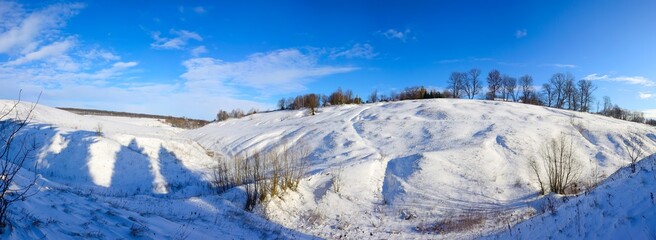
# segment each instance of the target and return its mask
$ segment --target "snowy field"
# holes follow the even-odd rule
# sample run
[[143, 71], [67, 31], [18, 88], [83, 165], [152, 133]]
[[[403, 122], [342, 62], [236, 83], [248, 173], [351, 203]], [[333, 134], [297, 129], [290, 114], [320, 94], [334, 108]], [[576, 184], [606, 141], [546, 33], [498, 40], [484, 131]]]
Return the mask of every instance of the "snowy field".
[[[314, 117], [303, 111], [281, 111], [254, 115], [211, 124], [199, 129], [185, 131], [167, 126], [156, 120], [90, 116], [81, 116], [45, 106], [37, 106], [32, 123], [20, 137], [35, 139], [38, 150], [33, 160], [37, 162], [39, 178], [33, 196], [17, 203], [10, 208], [11, 229], [1, 236], [6, 239], [47, 238], [52, 239], [85, 238], [113, 239], [130, 237], [150, 239], [295, 238], [371, 238], [375, 239], [478, 238], [614, 238], [622, 236], [648, 238], [656, 236], [656, 209], [653, 198], [656, 188], [655, 157], [648, 155], [656, 152], [656, 128], [600, 116], [515, 103], [444, 99], [323, 107]], [[243, 211], [244, 198], [243, 187], [238, 187], [219, 195], [210, 186], [215, 162], [209, 153], [229, 157], [257, 151], [265, 152], [283, 145], [310, 150], [308, 170], [296, 192], [287, 192], [258, 207], [253, 213]], [[611, 176], [591, 192], [577, 196], [538, 195], [539, 187], [528, 162], [533, 158], [539, 158], [539, 151], [545, 142], [562, 134], [571, 136], [579, 165], [581, 182], [600, 176]], [[625, 146], [632, 137], [643, 142], [645, 155], [636, 174], [625, 168], [630, 162]], [[21, 172], [20, 185], [33, 174], [27, 169]], [[12, 105], [13, 101], [0, 101], [0, 109]], [[22, 112], [30, 106], [22, 103]]]

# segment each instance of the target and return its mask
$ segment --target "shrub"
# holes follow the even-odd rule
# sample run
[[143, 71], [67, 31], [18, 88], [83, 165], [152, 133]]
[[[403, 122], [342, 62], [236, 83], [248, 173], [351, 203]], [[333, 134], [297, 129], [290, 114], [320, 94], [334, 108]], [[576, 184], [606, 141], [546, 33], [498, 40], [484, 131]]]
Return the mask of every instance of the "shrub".
[[529, 165], [535, 174], [540, 185], [542, 195], [547, 191], [559, 194], [565, 194], [567, 190], [574, 183], [578, 181], [580, 171], [580, 167], [574, 155], [572, 141], [572, 137], [561, 133], [559, 137], [554, 138], [544, 144], [540, 152], [541, 162], [531, 159]]
[[229, 159], [216, 156], [216, 165], [213, 170], [213, 178], [212, 182], [217, 192], [222, 193], [233, 187], [243, 185], [246, 192], [246, 202], [245, 209], [252, 210], [258, 203], [262, 202], [271, 197], [275, 197], [288, 190], [296, 191], [301, 179], [305, 175], [306, 166], [305, 162], [309, 152], [306, 148], [296, 148], [292, 150], [286, 144], [281, 147], [273, 149], [266, 153], [260, 151], [256, 151], [252, 153], [246, 153], [241, 156], [232, 158], [232, 167], [229, 167], [228, 161]]
[[[21, 131], [28, 126], [30, 120], [37, 103], [33, 104], [22, 117], [19, 113], [18, 108], [21, 100], [19, 94], [19, 99], [4, 112], [5, 109], [0, 110], [0, 128], [0, 228], [6, 226], [7, 218], [7, 210], [12, 203], [21, 200], [29, 196], [28, 192], [35, 184], [37, 178], [36, 169], [36, 165], [37, 161], [34, 161], [33, 171], [34, 175], [30, 182], [23, 186], [19, 186], [15, 184], [15, 178], [26, 163], [28, 159], [32, 157], [34, 152], [37, 148], [35, 141], [29, 141], [28, 137], [20, 135]], [[10, 114], [17, 114], [9, 120]]]

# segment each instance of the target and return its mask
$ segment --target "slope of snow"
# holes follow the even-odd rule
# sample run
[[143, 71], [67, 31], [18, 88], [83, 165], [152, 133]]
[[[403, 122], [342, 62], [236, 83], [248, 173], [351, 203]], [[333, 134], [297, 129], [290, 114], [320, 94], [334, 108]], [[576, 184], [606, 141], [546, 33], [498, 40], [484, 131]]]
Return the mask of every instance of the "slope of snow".
[[[533, 203], [542, 199], [537, 196], [538, 186], [528, 165], [529, 158], [535, 157], [545, 141], [562, 134], [571, 135], [576, 149], [575, 154], [581, 165], [583, 178], [587, 178], [595, 165], [607, 176], [630, 162], [624, 151], [626, 137], [635, 136], [645, 142], [645, 151], [656, 152], [656, 128], [595, 115], [513, 103], [441, 99], [323, 108], [316, 116], [309, 116], [305, 111], [286, 111], [252, 115], [245, 118], [212, 124], [184, 133], [206, 148], [229, 156], [249, 152], [271, 149], [279, 145], [306, 146], [311, 149], [309, 173], [298, 192], [288, 193], [281, 198], [272, 200], [264, 211], [270, 219], [284, 226], [323, 237], [364, 237], [385, 238], [412, 237], [421, 234], [437, 234], [435, 227], [445, 220], [470, 216], [484, 216], [480, 221], [474, 221], [477, 231], [460, 231], [442, 232], [444, 237], [479, 236], [530, 217], [537, 212]], [[333, 191], [331, 185], [338, 175], [343, 183], [339, 192]]]
[[656, 155], [652, 155], [637, 164], [637, 173], [632, 173], [630, 168], [624, 168], [615, 173], [601, 185], [591, 192], [574, 197], [562, 197], [550, 199], [553, 205], [558, 206], [553, 210], [548, 210], [544, 213], [529, 220], [521, 223], [501, 233], [489, 236], [490, 239], [508, 239], [513, 238], [522, 239], [656, 239], [656, 200], [654, 194], [656, 194]]
[[88, 117], [95, 118], [121, 123], [133, 125], [160, 128], [174, 132], [178, 133], [184, 131], [184, 129], [180, 128], [173, 127], [166, 123], [164, 119], [144, 118], [123, 117], [117, 116], [106, 116], [88, 115]]
[[[617, 174], [590, 195], [568, 198], [608, 209], [620, 205], [627, 211], [594, 211], [593, 206], [587, 209], [588, 224], [598, 224], [581, 231], [571, 228], [573, 201], [561, 204], [562, 196], [537, 196], [538, 186], [528, 164], [546, 141], [561, 134], [571, 135], [583, 180], [588, 179], [595, 167], [607, 176], [630, 163], [624, 148], [631, 135], [645, 143], [644, 152], [656, 153], [656, 128], [595, 115], [506, 102], [436, 99], [429, 100], [342, 106], [323, 108], [313, 117], [303, 111], [281, 111], [254, 115], [211, 124], [199, 129], [184, 131], [141, 119], [82, 116], [43, 106], [36, 107], [31, 124], [19, 137], [33, 141], [38, 148], [32, 161], [37, 162], [39, 177], [33, 196], [15, 203], [10, 210], [12, 230], [2, 234], [2, 239], [49, 238], [152, 238], [156, 239], [277, 238], [429, 238], [516, 237], [547, 236], [599, 237], [591, 230], [616, 226], [618, 236], [625, 230], [645, 229], [635, 237], [652, 236], [654, 219], [653, 211], [640, 215], [653, 202], [644, 195], [654, 189], [653, 172], [644, 160], [638, 174]], [[288, 192], [269, 201], [254, 214], [243, 211], [244, 198], [243, 187], [238, 187], [219, 195], [210, 187], [212, 168], [216, 164], [209, 152], [233, 157], [247, 152], [267, 151], [283, 145], [310, 150], [308, 170], [297, 192]], [[558, 208], [554, 217], [542, 213], [549, 200]], [[538, 231], [545, 221], [557, 222], [544, 229], [562, 231], [563, 235]], [[27, 182], [33, 169], [26, 169], [20, 174], [19, 185]], [[639, 189], [622, 189], [625, 183], [643, 186]], [[7, 108], [13, 101], [0, 101], [0, 110]], [[19, 112], [25, 113], [30, 104], [20, 104]], [[332, 185], [341, 181], [339, 192]], [[525, 223], [512, 227], [516, 223], [528, 219]]]
[[[115, 239], [128, 238], [164, 239], [259, 238], [292, 237], [296, 238], [305, 236], [265, 220], [260, 217], [243, 211], [239, 189], [233, 191], [235, 202], [231, 202], [217, 196], [210, 186], [208, 178], [213, 161], [202, 147], [191, 140], [176, 134], [182, 130], [155, 124], [151, 120], [89, 116], [83, 116], [44, 106], [36, 106], [29, 124], [20, 134], [15, 142], [25, 141], [36, 148], [34, 154], [24, 166], [33, 166], [36, 160], [38, 177], [36, 186], [31, 192], [32, 196], [11, 206], [9, 214], [11, 230], [0, 234], [2, 239], [62, 239], [85, 238]], [[20, 172], [18, 185], [26, 185], [34, 175], [31, 167]], [[31, 105], [22, 102], [10, 117], [24, 117]], [[0, 109], [5, 113], [14, 102], [1, 100]]]

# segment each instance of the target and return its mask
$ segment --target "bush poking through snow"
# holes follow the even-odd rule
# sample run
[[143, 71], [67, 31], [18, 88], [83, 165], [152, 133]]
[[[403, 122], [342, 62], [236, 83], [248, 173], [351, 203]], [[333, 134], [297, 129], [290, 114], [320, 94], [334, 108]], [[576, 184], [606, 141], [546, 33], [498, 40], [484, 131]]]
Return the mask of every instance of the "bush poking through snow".
[[625, 151], [629, 158], [631, 163], [630, 164], [632, 172], [633, 173], [637, 172], [636, 171], [636, 162], [642, 158], [644, 153], [642, 149], [644, 147], [644, 143], [637, 136], [637, 134], [632, 134], [631, 138], [625, 139], [624, 138], [625, 147]]
[[222, 193], [233, 187], [243, 185], [246, 192], [246, 202], [245, 209], [251, 210], [259, 203], [264, 201], [269, 197], [276, 197], [288, 190], [296, 191], [300, 183], [300, 179], [304, 176], [306, 169], [306, 159], [310, 151], [306, 148], [297, 148], [291, 149], [286, 145], [280, 148], [274, 149], [266, 153], [258, 151], [233, 158], [232, 169], [228, 164], [228, 159], [216, 156], [217, 164], [214, 168], [212, 182], [218, 193]]
[[442, 234], [458, 232], [464, 232], [472, 230], [484, 224], [485, 220], [482, 215], [466, 214], [467, 215], [456, 216], [447, 218], [434, 223], [421, 224], [416, 227], [416, 230], [422, 233], [435, 234]]
[[96, 136], [103, 136], [103, 125], [100, 123], [98, 123], [95, 128], [94, 131], [95, 129]]
[[574, 155], [573, 146], [573, 141], [571, 136], [562, 133], [557, 137], [552, 139], [544, 145], [540, 152], [541, 162], [531, 159], [529, 165], [536, 176], [541, 190], [541, 194], [545, 194], [547, 191], [559, 194], [565, 194], [578, 180], [580, 172], [580, 166]]
[[[28, 137], [20, 135], [21, 130], [28, 125], [37, 103], [34, 104], [22, 114], [17, 107], [20, 105], [20, 94], [19, 99], [8, 109], [1, 109], [0, 112], [0, 228], [5, 228], [7, 221], [7, 210], [12, 203], [21, 200], [29, 196], [28, 192], [35, 184], [37, 178], [36, 171], [36, 165], [37, 161], [34, 161], [35, 165], [33, 166], [34, 178], [22, 186], [15, 185], [15, 178], [20, 170], [24, 167], [27, 159], [32, 157], [33, 153], [37, 148], [34, 141], [28, 141]], [[16, 115], [12, 118], [9, 118], [11, 113]]]
[[338, 193], [340, 193], [343, 182], [342, 176], [343, 172], [343, 167], [341, 167], [332, 173], [333, 177], [332, 178], [332, 188], [333, 192]]
[[588, 192], [592, 191], [602, 180], [606, 178], [606, 175], [600, 170], [598, 165], [593, 163], [593, 159], [590, 159], [590, 163], [594, 166], [592, 167], [590, 175], [588, 179], [584, 184], [585, 184], [585, 191]]

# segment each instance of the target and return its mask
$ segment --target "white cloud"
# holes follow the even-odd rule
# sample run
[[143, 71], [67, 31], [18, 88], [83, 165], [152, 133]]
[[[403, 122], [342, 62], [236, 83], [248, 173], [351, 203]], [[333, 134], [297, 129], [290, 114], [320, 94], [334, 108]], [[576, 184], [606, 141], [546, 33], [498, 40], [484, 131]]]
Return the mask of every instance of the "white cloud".
[[644, 113], [644, 117], [648, 119], [655, 119], [656, 121], [656, 109], [649, 109], [641, 111]]
[[100, 49], [93, 49], [79, 53], [80, 56], [88, 60], [98, 60], [98, 59], [106, 61], [115, 61], [120, 60], [120, 57], [108, 51]]
[[196, 6], [198, 7], [193, 8], [194, 12], [196, 12], [198, 14], [203, 14], [207, 12], [207, 11], [204, 7], [200, 6]]
[[3, 2], [0, 5], [0, 54], [6, 54], [8, 60], [0, 63], [0, 67], [4, 72], [9, 68], [17, 67], [30, 69], [30, 64], [39, 64], [40, 69], [31, 70], [43, 72], [48, 69], [55, 71], [77, 71], [81, 66], [69, 54], [71, 50], [77, 46], [77, 39], [72, 36], [64, 36], [60, 34], [60, 29], [66, 25], [66, 20], [76, 14], [82, 8], [82, 4], [56, 4], [28, 13], [20, 4]]
[[48, 58], [57, 57], [63, 55], [68, 52], [68, 51], [74, 44], [74, 40], [70, 39], [66, 40], [52, 43], [52, 44], [44, 46], [37, 50], [29, 53], [15, 60], [11, 61], [6, 64], [11, 65], [20, 65], [25, 64], [30, 62], [44, 59]]
[[329, 75], [353, 71], [357, 69], [352, 67], [342, 67], [322, 66], [317, 63], [318, 57], [310, 53], [304, 53], [297, 49], [282, 49], [269, 52], [250, 55], [246, 60], [237, 62], [226, 62], [219, 59], [209, 58], [195, 58], [187, 60], [182, 64], [188, 69], [181, 77], [186, 80], [186, 87], [193, 89], [214, 89], [221, 92], [230, 94], [237, 92], [236, 88], [254, 88], [264, 95], [285, 93], [304, 90], [305, 84], [317, 78]]
[[653, 93], [643, 92], [639, 92], [639, 98], [644, 100], [649, 99], [656, 97], [656, 95], [652, 94]]
[[[267, 99], [261, 96], [304, 90], [307, 83], [329, 75], [353, 71], [358, 68], [320, 65], [319, 59], [327, 56], [326, 52], [285, 49], [251, 55], [242, 61], [228, 62], [212, 58], [193, 58], [184, 62], [186, 72], [172, 82], [153, 82], [140, 76], [139, 61], [123, 59], [119, 55], [95, 46], [86, 46], [74, 36], [61, 31], [66, 19], [76, 8], [71, 5], [55, 5], [39, 10], [24, 11], [19, 5], [0, 2], [0, 67], [0, 98], [14, 98], [21, 88], [26, 97], [43, 92], [42, 103], [51, 106], [78, 107], [174, 115], [211, 119], [219, 109], [248, 108], [254, 107], [263, 110], [273, 108], [273, 105], [245, 99]], [[181, 30], [171, 30], [170, 36], [158, 36], [157, 48], [186, 49], [188, 40], [202, 41], [201, 36], [193, 32]], [[204, 49], [200, 46], [189, 50], [200, 55]], [[5, 10], [6, 6], [12, 6], [11, 10]]]
[[202, 54], [207, 53], [208, 51], [205, 46], [200, 46], [191, 50], [191, 55], [195, 57], [197, 57]]
[[380, 33], [384, 36], [389, 39], [396, 39], [400, 40], [404, 42], [409, 38], [409, 35], [411, 31], [410, 29], [406, 29], [403, 31], [399, 31], [395, 29], [387, 29], [389, 30], [382, 32], [378, 32]]
[[579, 66], [572, 64], [568, 64], [555, 63], [551, 64], [546, 64], [540, 65], [546, 67], [563, 68], [576, 68]]
[[643, 76], [622, 76], [612, 77], [608, 75], [600, 75], [596, 73], [592, 74], [590, 74], [582, 79], [589, 80], [595, 80], [608, 81], [621, 82], [633, 85], [641, 85], [647, 87], [652, 87], [656, 86], [656, 83]]
[[189, 40], [203, 41], [203, 38], [197, 33], [185, 30], [180, 30], [170, 29], [170, 34], [176, 37], [162, 37], [160, 32], [152, 32], [151, 37], [156, 41], [149, 46], [155, 49], [181, 49], [186, 46]]
[[139, 63], [135, 62], [117, 62], [113, 64], [112, 67], [116, 69], [124, 69], [136, 66]]
[[527, 35], [527, 30], [525, 29], [518, 29], [515, 33], [515, 37], [519, 39], [520, 38], [526, 37]]
[[53, 37], [58, 31], [57, 30], [65, 25], [65, 20], [74, 15], [82, 8], [82, 4], [56, 4], [45, 8], [39, 11], [28, 13], [18, 4], [2, 2], [0, 6], [0, 53], [14, 54], [31, 52], [39, 46], [39, 42], [44, 39]]
[[[66, 24], [65, 20], [76, 13], [83, 6], [75, 4], [57, 4], [28, 12], [17, 4], [9, 4], [2, 2], [0, 6], [0, 45], [2, 50], [0, 54], [8, 56], [6, 61], [0, 61], [0, 81], [3, 85], [16, 87], [39, 86], [49, 89], [88, 82], [99, 81], [103, 82], [121, 75], [130, 68], [136, 66], [137, 62], [116, 62], [120, 57], [101, 49], [81, 50], [86, 48], [79, 46], [76, 37], [63, 34], [60, 30]], [[10, 91], [17, 91], [13, 87]], [[6, 14], [10, 11], [14, 14]], [[5, 19], [8, 15], [11, 19]]]
[[356, 43], [349, 49], [332, 49], [330, 54], [330, 58], [334, 59], [339, 57], [352, 58], [360, 58], [371, 59], [377, 56], [379, 54], [376, 53], [371, 45], [366, 43], [362, 44]]

